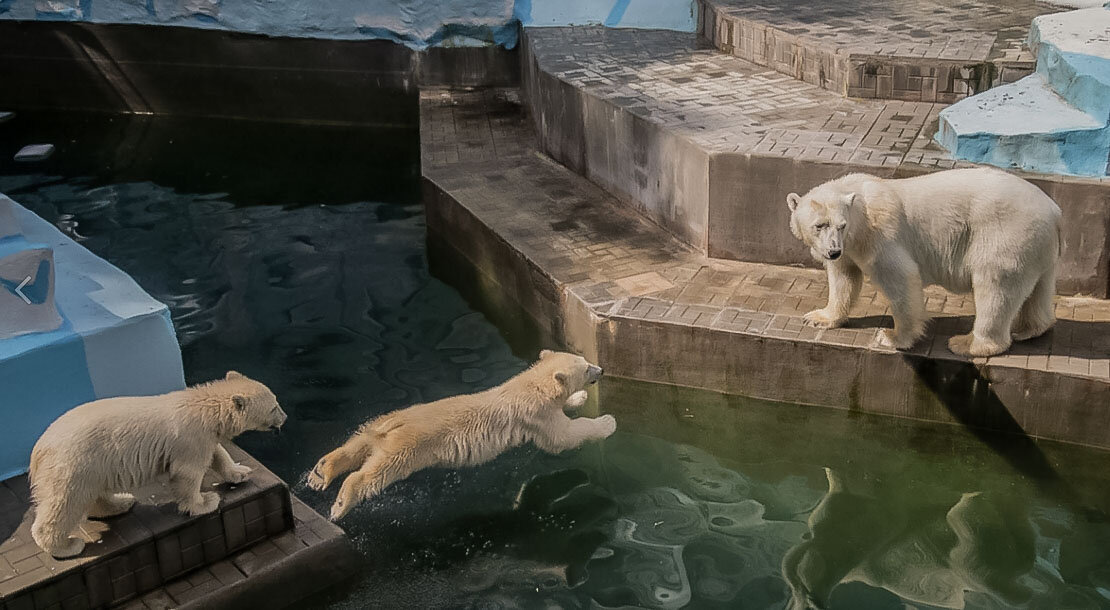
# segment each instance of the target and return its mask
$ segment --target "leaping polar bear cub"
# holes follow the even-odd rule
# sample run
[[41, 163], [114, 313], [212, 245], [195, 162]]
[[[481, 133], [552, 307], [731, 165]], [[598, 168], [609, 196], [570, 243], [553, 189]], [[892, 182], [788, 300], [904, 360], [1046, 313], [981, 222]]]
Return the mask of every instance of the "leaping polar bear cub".
[[1038, 337], [1054, 325], [1055, 270], [1061, 247], [1061, 212], [1056, 203], [1033, 184], [1000, 170], [987, 168], [949, 170], [907, 179], [885, 179], [865, 174], [852, 174], [820, 185], [802, 196], [792, 193], [787, 196], [792, 233], [810, 247], [812, 255], [826, 266], [829, 285], [828, 306], [805, 314], [805, 322], [830, 329], [844, 324], [866, 274], [890, 301], [895, 329], [880, 331], [880, 344], [906, 350], [924, 335], [926, 316], [923, 287], [937, 284], [954, 293], [973, 292], [976, 314], [972, 333], [950, 338], [948, 347], [956, 354], [983, 357], [1005, 352], [1013, 341]]

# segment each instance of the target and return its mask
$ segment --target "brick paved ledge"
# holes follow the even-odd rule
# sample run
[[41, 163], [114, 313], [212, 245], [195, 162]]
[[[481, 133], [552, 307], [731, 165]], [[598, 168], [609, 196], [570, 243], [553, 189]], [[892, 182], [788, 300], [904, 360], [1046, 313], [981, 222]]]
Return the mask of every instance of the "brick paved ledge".
[[516, 95], [513, 91], [462, 93], [425, 91], [421, 107], [426, 209], [430, 241], [450, 250], [474, 268], [479, 289], [493, 293], [484, 301], [516, 304], [555, 342], [566, 344], [597, 361], [612, 375], [768, 399], [951, 423], [1110, 448], [1110, 301], [1058, 296], [1059, 326], [1047, 336], [1017, 345], [1008, 355], [971, 361], [947, 352], [946, 339], [971, 327], [973, 308], [969, 298], [930, 289], [926, 306], [935, 317], [926, 340], [906, 354], [874, 346], [879, 327], [891, 325], [886, 301], [868, 285], [853, 312], [851, 328], [822, 330], [802, 326], [801, 314], [822, 305], [827, 291], [822, 271], [708, 258], [647, 221], [595, 185], [529, 148], [531, 140], [524, 117], [510, 112]]
[[1034, 16], [1064, 10], [1027, 0], [971, 0], [957, 4], [933, 0], [910, 0], [894, 3], [884, 2], [780, 0], [775, 2], [755, 3], [739, 0], [699, 0], [699, 33], [721, 51], [837, 93], [854, 97], [950, 103], [995, 85], [1012, 82], [1034, 71], [1033, 54], [1023, 45]]
[[[571, 28], [526, 28], [522, 49], [524, 99], [542, 152], [596, 183], [686, 243], [716, 258], [814, 267], [807, 249], [789, 233], [785, 196], [792, 191], [802, 192], [824, 181], [859, 171], [891, 178], [971, 165], [954, 161], [932, 141], [942, 103], [850, 99], [705, 46], [691, 33], [575, 27]], [[1082, 178], [1023, 174], [1054, 198], [1063, 209], [1065, 233], [1058, 288], [1061, 294], [1110, 296], [1110, 178]]]
[[304, 592], [305, 582], [282, 583], [280, 600], [286, 605], [351, 573], [351, 551], [339, 529], [291, 497], [284, 483], [238, 447], [227, 447], [235, 460], [255, 468], [249, 481], [238, 486], [220, 486], [221, 503], [217, 513], [196, 517], [180, 516], [173, 505], [155, 505], [165, 500], [161, 485], [153, 485], [136, 494], [140, 504], [124, 515], [106, 520], [110, 528], [101, 542], [88, 545], [82, 556], [58, 561], [39, 550], [29, 536], [33, 517], [25, 475], [0, 483], [0, 610], [63, 608], [108, 608], [126, 604], [133, 608], [176, 608], [204, 600], [199, 608], [244, 607], [230, 602], [248, 600], [253, 596], [272, 597], [276, 586], [264, 576], [279, 570], [273, 566], [310, 564], [322, 552], [334, 557], [335, 571], [306, 583], [313, 588]]

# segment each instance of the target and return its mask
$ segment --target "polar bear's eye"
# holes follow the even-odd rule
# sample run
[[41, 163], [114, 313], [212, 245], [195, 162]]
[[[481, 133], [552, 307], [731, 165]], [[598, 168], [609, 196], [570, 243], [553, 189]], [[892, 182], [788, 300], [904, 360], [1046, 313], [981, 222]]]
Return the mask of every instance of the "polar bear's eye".
[[839, 230], [843, 230], [846, 226], [846, 223], [841, 223], [837, 225], [837, 229]]
[[827, 223], [820, 223], [814, 226], [819, 231], [823, 230], [828, 228], [829, 224]]

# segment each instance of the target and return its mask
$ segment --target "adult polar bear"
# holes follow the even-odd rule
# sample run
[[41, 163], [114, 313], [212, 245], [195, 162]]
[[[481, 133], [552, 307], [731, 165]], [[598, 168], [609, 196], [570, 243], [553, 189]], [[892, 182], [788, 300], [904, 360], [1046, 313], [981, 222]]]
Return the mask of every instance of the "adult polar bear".
[[906, 350], [924, 335], [926, 317], [923, 287], [936, 284], [956, 293], [973, 292], [976, 316], [972, 333], [950, 338], [948, 347], [957, 354], [981, 357], [1004, 353], [1013, 341], [1036, 337], [1047, 331], [1054, 323], [1055, 270], [1061, 244], [1059, 207], [1046, 194], [1025, 180], [993, 168], [949, 170], [907, 179], [886, 179], [856, 173], [820, 185], [799, 198], [794, 192], [787, 196], [792, 231], [826, 267], [829, 284], [828, 306], [805, 314], [806, 322], [823, 328], [843, 325], [860, 289], [863, 275], [867, 275], [890, 301], [895, 329], [880, 332], [881, 344]]

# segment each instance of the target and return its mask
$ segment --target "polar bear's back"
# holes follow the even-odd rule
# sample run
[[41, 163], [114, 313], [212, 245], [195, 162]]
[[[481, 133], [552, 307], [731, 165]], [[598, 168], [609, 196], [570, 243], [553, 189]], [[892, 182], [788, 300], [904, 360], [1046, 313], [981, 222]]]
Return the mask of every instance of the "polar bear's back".
[[898, 239], [910, 249], [921, 268], [926, 283], [936, 283], [957, 292], [968, 291], [974, 273], [988, 272], [1005, 275], [1043, 269], [1055, 264], [1059, 251], [1061, 211], [1054, 201], [1034, 185], [1016, 176], [990, 167], [944, 171], [908, 179], [881, 180], [880, 184], [899, 201], [906, 220]]
[[1060, 217], [1060, 211], [1056, 203], [1035, 185], [1019, 177], [994, 168], [971, 168], [943, 171], [905, 179], [884, 181], [897, 192], [908, 214], [923, 215], [951, 214], [960, 216], [972, 224], [1000, 221], [1004, 223], [1033, 221], [1056, 223]]
[[65, 413], [51, 424], [36, 443], [32, 452], [30, 473], [32, 482], [46, 478], [42, 475], [49, 470], [51, 479], [81, 476], [89, 486], [123, 491], [142, 485], [165, 470], [171, 457], [187, 444], [187, 434], [182, 434], [176, 412], [179, 405], [174, 393], [160, 396], [108, 398], [80, 405]]

